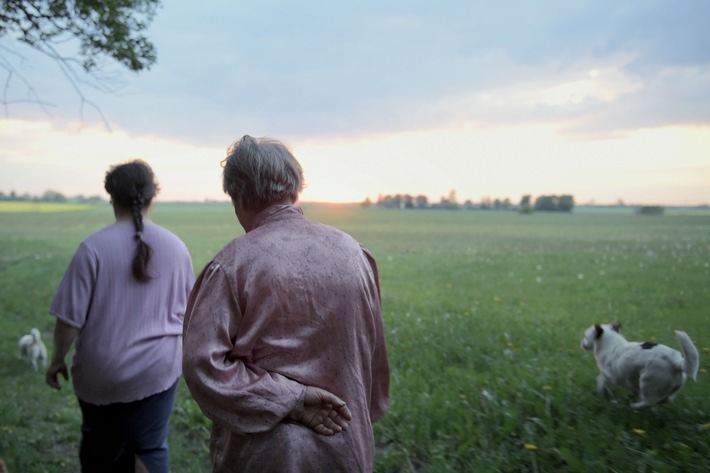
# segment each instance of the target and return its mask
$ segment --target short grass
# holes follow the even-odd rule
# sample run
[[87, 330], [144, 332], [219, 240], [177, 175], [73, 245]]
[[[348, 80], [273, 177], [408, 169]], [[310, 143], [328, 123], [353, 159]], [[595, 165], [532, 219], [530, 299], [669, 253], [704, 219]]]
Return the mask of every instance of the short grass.
[[[710, 389], [704, 361], [710, 351], [710, 325], [706, 322], [710, 305], [710, 217], [694, 213], [642, 218], [629, 212], [578, 212], [568, 215], [464, 211], [396, 211], [343, 206], [304, 205], [307, 217], [348, 231], [372, 250], [379, 263], [389, 355], [392, 370], [390, 411], [376, 426], [378, 449], [376, 472], [698, 472], [710, 470]], [[43, 376], [16, 359], [17, 339], [34, 325], [42, 330], [50, 350], [53, 318], [46, 314], [58, 282], [79, 240], [112, 221], [111, 209], [106, 204], [84, 211], [0, 213], [0, 400], [0, 454], [12, 472], [78, 472], [77, 452], [80, 413], [69, 384], [59, 393], [45, 386]], [[673, 403], [638, 413], [629, 410], [626, 394], [618, 392], [618, 403], [607, 402], [594, 392], [596, 370], [591, 354], [578, 348], [582, 333], [591, 323], [621, 319], [628, 339], [657, 341], [678, 348], [672, 329], [686, 329], [701, 352], [701, 371], [697, 383], [690, 381]], [[157, 204], [153, 218], [179, 235], [188, 244], [197, 271], [232, 237], [242, 233], [227, 204]], [[171, 429], [172, 467], [178, 473], [210, 472], [207, 456], [208, 423], [181, 384]]]
[[0, 201], [0, 213], [21, 213], [36, 212], [41, 213], [64, 212], [71, 212], [81, 210], [87, 210], [92, 209], [96, 206], [92, 204], [68, 203], [38, 202], [14, 201]]

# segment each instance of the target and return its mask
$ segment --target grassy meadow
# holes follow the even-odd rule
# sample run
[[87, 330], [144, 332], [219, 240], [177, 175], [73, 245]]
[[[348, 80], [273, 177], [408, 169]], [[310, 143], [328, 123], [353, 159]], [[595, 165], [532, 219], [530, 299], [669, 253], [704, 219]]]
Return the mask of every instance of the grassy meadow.
[[[378, 260], [391, 371], [391, 410], [376, 426], [378, 472], [710, 472], [710, 386], [706, 364], [710, 351], [710, 216], [690, 213], [641, 218], [629, 212], [575, 210], [574, 214], [520, 214], [509, 212], [396, 210], [304, 204], [307, 217], [346, 230], [367, 246]], [[57, 286], [78, 243], [88, 234], [112, 222], [110, 206], [106, 203], [90, 209], [0, 209], [0, 453], [11, 473], [77, 472], [80, 412], [69, 383], [59, 393], [45, 386], [43, 372], [35, 372], [17, 358], [17, 340], [32, 327], [40, 328], [51, 353], [53, 318], [47, 313]], [[628, 339], [654, 341], [679, 348], [673, 329], [687, 330], [701, 353], [701, 369], [697, 383], [689, 381], [674, 402], [641, 412], [631, 412], [625, 392], [617, 392], [617, 402], [608, 402], [595, 392], [596, 367], [591, 354], [578, 347], [584, 330], [594, 322], [622, 321]], [[242, 232], [228, 204], [177, 204], [157, 202], [153, 219], [179, 235], [190, 249], [196, 272], [229, 240]], [[208, 472], [208, 423], [181, 384], [171, 427], [172, 470], [178, 473]]]

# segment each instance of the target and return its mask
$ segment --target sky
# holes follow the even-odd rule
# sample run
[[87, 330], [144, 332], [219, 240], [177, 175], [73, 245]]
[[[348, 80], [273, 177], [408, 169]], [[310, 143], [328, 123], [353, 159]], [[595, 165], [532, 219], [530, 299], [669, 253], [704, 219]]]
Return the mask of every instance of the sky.
[[286, 143], [303, 166], [307, 183], [301, 201], [356, 202], [396, 194], [426, 195], [432, 203], [455, 192], [458, 201], [508, 198], [515, 204], [524, 196], [573, 194], [576, 204], [710, 205], [710, 2], [703, 0], [650, 0], [388, 1], [211, 1], [169, 0], [160, 7], [146, 34], [158, 50], [158, 63], [149, 70], [132, 74], [106, 59], [99, 81], [84, 75], [72, 84], [56, 64], [7, 37], [0, 38], [0, 79], [4, 85], [0, 123], [0, 192], [39, 195], [49, 189], [68, 195], [103, 195], [103, 176], [110, 165], [135, 158], [146, 159], [154, 169], [161, 187], [159, 201], [223, 200], [220, 163], [229, 145], [244, 135], [273, 137]]

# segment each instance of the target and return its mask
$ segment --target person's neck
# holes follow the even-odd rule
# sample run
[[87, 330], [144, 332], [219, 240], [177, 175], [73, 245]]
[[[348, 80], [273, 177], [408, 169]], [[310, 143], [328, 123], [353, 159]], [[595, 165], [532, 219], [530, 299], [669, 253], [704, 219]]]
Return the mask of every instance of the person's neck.
[[279, 201], [274, 202], [265, 206], [261, 206], [256, 208], [243, 207], [238, 199], [232, 198], [232, 203], [239, 222], [246, 233], [252, 230], [254, 225], [254, 217], [264, 210], [270, 207], [280, 205], [292, 205], [296, 203], [289, 198], [285, 198]]
[[[117, 222], [133, 222], [133, 211], [129, 208], [114, 205], [114, 214]], [[144, 223], [150, 222], [150, 206], [146, 206], [148, 207], [143, 208], [141, 212], [143, 219]]]

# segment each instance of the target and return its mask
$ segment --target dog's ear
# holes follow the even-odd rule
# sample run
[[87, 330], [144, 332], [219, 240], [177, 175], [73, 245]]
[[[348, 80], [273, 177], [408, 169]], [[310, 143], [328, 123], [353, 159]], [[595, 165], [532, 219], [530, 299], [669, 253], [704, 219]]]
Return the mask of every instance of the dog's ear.
[[604, 331], [600, 324], [595, 324], [595, 328], [596, 338], [600, 338], [602, 335]]
[[618, 333], [619, 333], [622, 327], [622, 326], [621, 322], [617, 321], [614, 321], [612, 324], [612, 329]]

